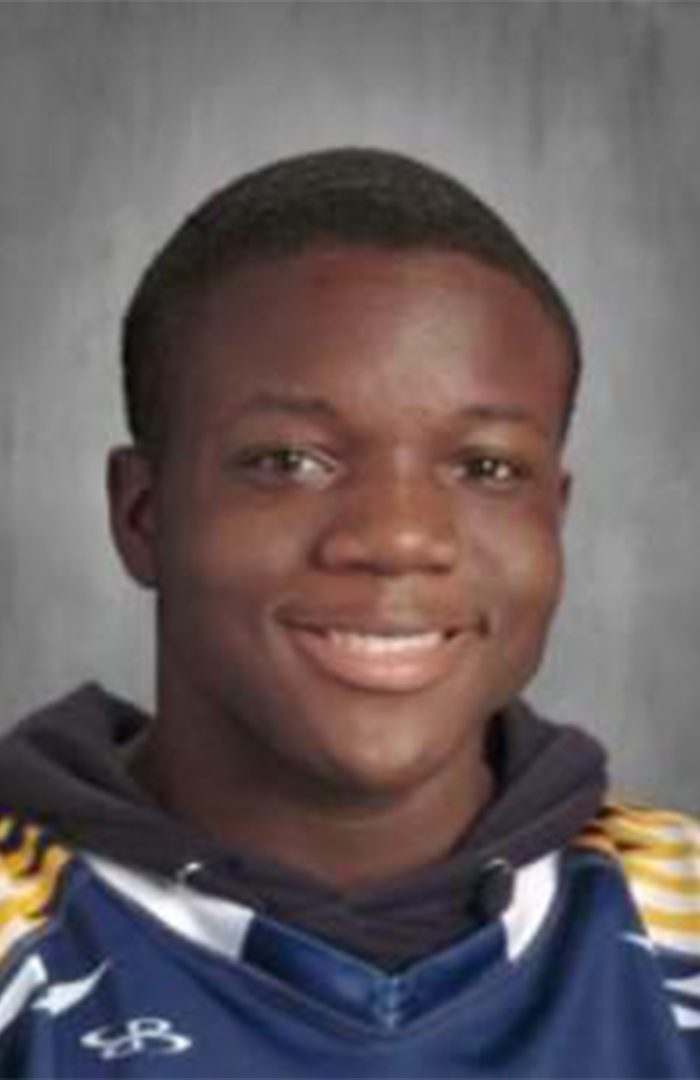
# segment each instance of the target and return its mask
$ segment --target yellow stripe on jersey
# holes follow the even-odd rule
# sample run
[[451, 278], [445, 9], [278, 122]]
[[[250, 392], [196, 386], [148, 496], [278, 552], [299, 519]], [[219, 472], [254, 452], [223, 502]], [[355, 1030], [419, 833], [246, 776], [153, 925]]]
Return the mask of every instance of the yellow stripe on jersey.
[[700, 911], [690, 912], [674, 912], [662, 908], [643, 905], [640, 910], [645, 923], [686, 934], [700, 934]]
[[658, 869], [642, 857], [631, 855], [625, 858], [626, 869], [635, 879], [663, 889], [668, 889], [677, 894], [691, 896], [697, 896], [700, 905], [700, 876], [696, 877], [687, 876]]
[[2, 857], [2, 869], [5, 874], [15, 877], [25, 874], [30, 868], [35, 858], [41, 834], [38, 826], [28, 825], [23, 831], [19, 847], [5, 853]]
[[33, 825], [19, 825], [13, 818], [2, 818], [0, 822], [0, 962], [14, 943], [46, 924], [52, 901], [57, 895], [62, 873], [70, 858], [69, 853], [57, 844], [47, 843], [41, 829]]
[[684, 814], [636, 805], [608, 804], [583, 831], [576, 841], [577, 846], [600, 851], [614, 858], [621, 864], [644, 925], [653, 942], [700, 956], [700, 823]]

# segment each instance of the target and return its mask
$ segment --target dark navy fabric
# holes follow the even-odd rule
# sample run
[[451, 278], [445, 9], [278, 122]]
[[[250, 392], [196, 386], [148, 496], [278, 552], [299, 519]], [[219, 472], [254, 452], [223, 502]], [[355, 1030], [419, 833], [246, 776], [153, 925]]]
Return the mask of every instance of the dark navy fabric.
[[104, 884], [87, 865], [77, 861], [68, 869], [60, 903], [45, 929], [17, 945], [0, 981], [0, 1013], [5, 1019], [0, 1041], [0, 1076], [35, 1078], [189, 1077], [234, 1078], [508, 1078], [521, 1077], [670, 1078], [699, 1076], [700, 1027], [678, 1028], [672, 1009], [681, 1001], [664, 983], [699, 974], [697, 960], [651, 949], [618, 865], [603, 855], [573, 850], [564, 857], [560, 887], [544, 924], [520, 956], [510, 962], [500, 919], [429, 959], [392, 976], [296, 930], [261, 919], [253, 920], [241, 959], [234, 959], [193, 943]]

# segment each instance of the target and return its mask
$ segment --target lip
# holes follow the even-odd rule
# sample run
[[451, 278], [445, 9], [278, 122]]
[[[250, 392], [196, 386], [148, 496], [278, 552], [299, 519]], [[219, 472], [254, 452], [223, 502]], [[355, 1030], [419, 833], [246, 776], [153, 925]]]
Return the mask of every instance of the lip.
[[395, 624], [352, 626], [344, 625], [322, 626], [287, 624], [285, 628], [297, 650], [323, 674], [352, 688], [387, 693], [410, 693], [426, 689], [445, 678], [453, 668], [464, 634], [464, 630], [422, 627], [399, 627]]
[[451, 636], [465, 628], [464, 616], [451, 618], [445, 613], [424, 614], [420, 616], [417, 612], [413, 615], [385, 612], [367, 613], [335, 612], [331, 610], [324, 613], [290, 611], [279, 614], [280, 621], [293, 628], [319, 633], [335, 631], [360, 634], [393, 636], [414, 635], [432, 632], [441, 632]]

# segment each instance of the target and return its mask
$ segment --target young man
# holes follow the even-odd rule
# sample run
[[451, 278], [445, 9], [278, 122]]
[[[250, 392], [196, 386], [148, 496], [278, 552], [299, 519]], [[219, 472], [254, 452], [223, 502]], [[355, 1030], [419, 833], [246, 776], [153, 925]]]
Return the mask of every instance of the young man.
[[683, 816], [606, 802], [604, 755], [589, 735], [539, 719], [518, 697], [538, 666], [562, 583], [561, 531], [570, 484], [561, 459], [580, 369], [578, 334], [567, 305], [551, 280], [500, 219], [458, 183], [418, 163], [383, 151], [340, 150], [289, 160], [245, 177], [214, 196], [180, 228], [143, 277], [125, 320], [123, 363], [132, 444], [111, 453], [109, 493], [114, 540], [130, 576], [155, 593], [157, 620], [157, 707], [153, 719], [92, 685], [20, 724], [0, 748], [2, 887], [0, 906], [0, 1075], [23, 1077], [686, 1077], [700, 1072], [700, 832]]

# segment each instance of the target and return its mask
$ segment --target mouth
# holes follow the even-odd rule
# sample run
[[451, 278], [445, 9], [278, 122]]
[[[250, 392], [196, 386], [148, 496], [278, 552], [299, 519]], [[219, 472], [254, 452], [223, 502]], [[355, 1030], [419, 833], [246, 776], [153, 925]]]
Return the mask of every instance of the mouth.
[[298, 650], [323, 674], [354, 688], [389, 693], [408, 693], [426, 689], [443, 679], [452, 670], [464, 634], [463, 630], [427, 630], [379, 632], [287, 625], [287, 629]]

